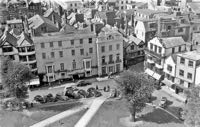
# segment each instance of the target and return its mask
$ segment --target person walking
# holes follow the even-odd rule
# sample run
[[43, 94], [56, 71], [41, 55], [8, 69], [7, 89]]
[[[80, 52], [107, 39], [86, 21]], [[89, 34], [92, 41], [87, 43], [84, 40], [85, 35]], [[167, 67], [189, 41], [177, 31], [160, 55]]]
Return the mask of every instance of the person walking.
[[110, 90], [110, 86], [108, 84], [107, 89], [108, 93]]
[[98, 90], [98, 85], [96, 85], [96, 90]]

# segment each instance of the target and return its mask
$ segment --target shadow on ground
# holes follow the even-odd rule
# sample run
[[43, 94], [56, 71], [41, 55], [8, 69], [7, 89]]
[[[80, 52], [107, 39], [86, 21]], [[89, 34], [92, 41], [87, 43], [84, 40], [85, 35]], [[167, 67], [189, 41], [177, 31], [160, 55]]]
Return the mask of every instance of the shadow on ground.
[[175, 118], [169, 114], [164, 111], [160, 109], [154, 109], [153, 111], [141, 116], [138, 120], [142, 120], [148, 122], [154, 122], [160, 124], [169, 123], [173, 122], [171, 123], [181, 123], [181, 121]]

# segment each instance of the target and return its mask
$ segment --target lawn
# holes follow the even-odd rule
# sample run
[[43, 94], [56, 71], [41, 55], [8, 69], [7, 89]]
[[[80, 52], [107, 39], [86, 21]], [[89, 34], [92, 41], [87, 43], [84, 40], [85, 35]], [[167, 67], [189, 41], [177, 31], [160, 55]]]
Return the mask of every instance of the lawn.
[[26, 112], [10, 111], [0, 111], [0, 127], [29, 127], [29, 126], [41, 121], [48, 118], [61, 112], [81, 105], [81, 103], [70, 103], [68, 104], [56, 105], [44, 107], [40, 109], [36, 108], [30, 110]]
[[[88, 127], [123, 127], [123, 125], [121, 125], [120, 120], [122, 118], [127, 117], [129, 116], [129, 112], [126, 106], [126, 104], [124, 100], [118, 100], [116, 101], [108, 101], [103, 104], [93, 118], [89, 124]], [[140, 120], [144, 121], [144, 124], [137, 127], [166, 127], [184, 127], [184, 125], [178, 120], [173, 117], [167, 113], [159, 109], [155, 109], [151, 107], [147, 106], [140, 115], [142, 114], [144, 115], [140, 117]]]
[[65, 127], [73, 127], [84, 114], [87, 110], [86, 108], [85, 110], [83, 110], [69, 117], [67, 117], [59, 121], [48, 126], [49, 127], [61, 127], [61, 125]]

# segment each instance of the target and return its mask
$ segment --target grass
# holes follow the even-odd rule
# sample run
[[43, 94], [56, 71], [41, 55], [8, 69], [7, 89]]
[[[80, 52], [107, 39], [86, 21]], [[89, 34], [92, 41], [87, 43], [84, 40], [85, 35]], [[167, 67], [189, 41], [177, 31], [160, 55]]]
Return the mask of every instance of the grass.
[[84, 114], [87, 110], [85, 110], [87, 109], [83, 110], [69, 117], [67, 117], [59, 121], [48, 126], [49, 127], [61, 127], [61, 125], [65, 127], [73, 127]]
[[31, 109], [31, 110], [27, 112], [9, 111], [0, 111], [0, 127], [29, 127], [29, 126], [41, 121], [57, 114], [61, 112], [75, 107], [81, 105], [81, 103], [71, 103], [69, 104], [56, 105], [40, 108], [42, 109], [38, 108]]
[[[122, 127], [124, 126], [120, 123], [120, 119], [126, 117], [127, 117], [130, 115], [128, 110], [126, 106], [126, 104], [124, 100], [118, 100], [116, 101], [108, 101], [103, 104], [90, 122], [88, 126], [89, 127]], [[139, 113], [140, 115], [143, 114], [139, 119], [145, 122], [144, 123], [144, 124], [137, 127], [166, 127], [184, 127], [184, 125], [178, 120], [173, 117], [169, 114], [160, 109], [154, 109], [151, 107], [147, 106], [142, 112], [143, 113]]]

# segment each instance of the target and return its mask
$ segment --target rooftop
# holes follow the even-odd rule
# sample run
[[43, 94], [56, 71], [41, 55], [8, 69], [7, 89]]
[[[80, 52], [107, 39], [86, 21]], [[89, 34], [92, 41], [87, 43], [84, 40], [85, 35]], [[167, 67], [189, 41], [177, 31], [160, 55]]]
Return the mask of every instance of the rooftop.
[[20, 19], [14, 19], [12, 20], [8, 20], [6, 21], [8, 25], [9, 24], [18, 24], [22, 23], [22, 20]]
[[170, 48], [182, 45], [186, 44], [186, 43], [183, 39], [182, 37], [168, 37], [166, 38], [160, 38], [160, 43], [164, 44], [163, 45], [163, 47], [168, 48]]
[[137, 46], [138, 45], [142, 42], [142, 40], [138, 38], [133, 36], [132, 34], [130, 37], [129, 35], [129, 37], [130, 42], [134, 42]]
[[146, 15], [150, 15], [160, 13], [165, 13], [162, 11], [157, 11], [149, 9], [136, 9], [136, 12], [141, 13]]
[[200, 13], [200, 2], [192, 2], [188, 3], [188, 6], [196, 13]]
[[178, 56], [179, 56], [189, 59], [196, 60], [194, 61], [200, 60], [200, 52], [196, 50], [193, 51], [187, 52], [186, 52], [178, 54]]

